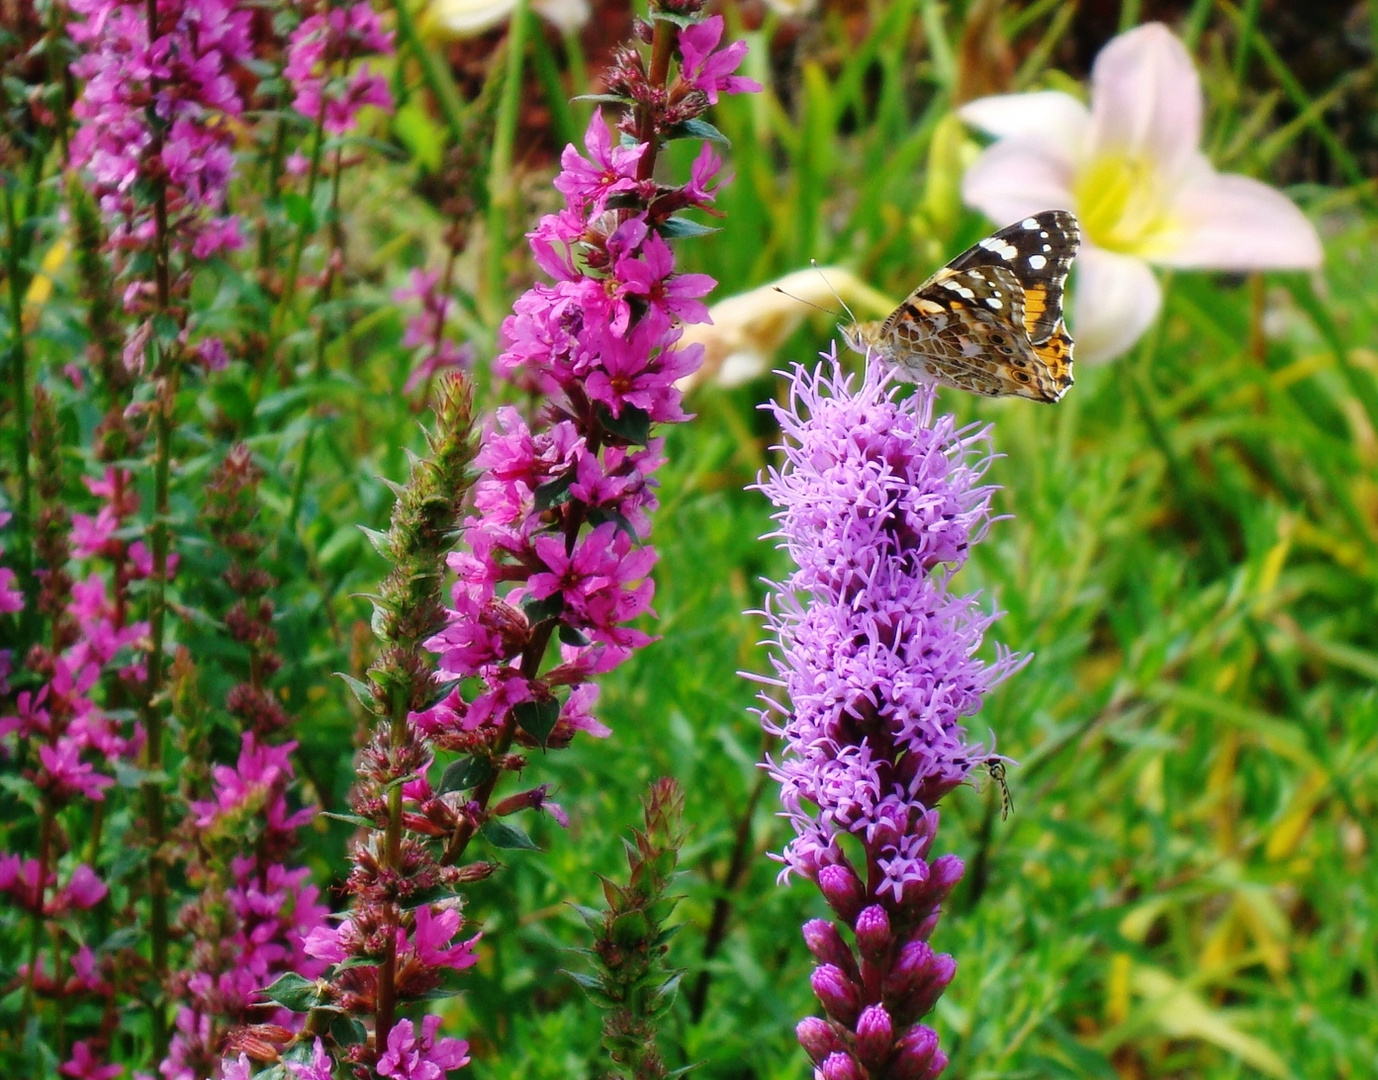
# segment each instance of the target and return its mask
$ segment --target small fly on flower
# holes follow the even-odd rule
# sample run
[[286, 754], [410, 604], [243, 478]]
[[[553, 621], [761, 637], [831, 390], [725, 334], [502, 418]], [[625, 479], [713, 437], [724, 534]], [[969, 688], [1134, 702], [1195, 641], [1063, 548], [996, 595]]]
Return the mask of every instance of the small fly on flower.
[[1007, 820], [1009, 815], [1013, 812], [1013, 804], [1007, 780], [1007, 771], [1003, 760], [997, 757], [990, 757], [985, 760], [984, 764], [992, 780], [999, 787], [1001, 794], [1001, 820]]

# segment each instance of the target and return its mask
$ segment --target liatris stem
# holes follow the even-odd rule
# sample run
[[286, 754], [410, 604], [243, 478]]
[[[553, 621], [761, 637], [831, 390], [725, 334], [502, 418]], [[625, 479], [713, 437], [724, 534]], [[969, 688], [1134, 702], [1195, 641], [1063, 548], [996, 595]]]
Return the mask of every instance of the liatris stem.
[[[986, 465], [986, 432], [956, 428], [951, 416], [934, 416], [934, 390], [925, 386], [902, 400], [872, 357], [857, 387], [831, 354], [818, 372], [794, 368], [788, 405], [771, 404], [784, 436], [784, 463], [759, 485], [777, 507], [778, 537], [797, 568], [772, 591], [765, 615], [779, 649], [774, 661], [784, 705], [765, 694], [764, 725], [786, 741], [780, 759], [769, 764], [796, 835], [784, 851], [782, 879], [796, 873], [813, 880], [854, 938], [848, 945], [836, 924], [817, 919], [804, 926], [805, 940], [819, 963], [811, 982], [827, 1017], [801, 1022], [798, 1037], [825, 1080], [932, 1080], [947, 1064], [934, 1032], [920, 1023], [954, 975], [955, 963], [928, 946], [943, 901], [962, 877], [961, 859], [930, 855], [938, 824], [937, 802], [980, 763], [995, 760], [987, 748], [967, 743], [961, 719], [977, 711], [989, 687], [1016, 669], [1020, 661], [1001, 649], [989, 667], [974, 656], [994, 616], [981, 613], [975, 596], [952, 593], [949, 580], [987, 530], [991, 488], [979, 484]], [[858, 849], [865, 854], [861, 866], [848, 857]]]

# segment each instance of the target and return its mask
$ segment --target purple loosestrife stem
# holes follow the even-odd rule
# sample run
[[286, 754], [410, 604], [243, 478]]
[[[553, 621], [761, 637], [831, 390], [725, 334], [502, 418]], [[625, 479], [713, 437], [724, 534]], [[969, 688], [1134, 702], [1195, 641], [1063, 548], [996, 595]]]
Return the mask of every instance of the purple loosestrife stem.
[[[705, 145], [685, 186], [666, 187], [651, 180], [661, 140], [707, 109], [719, 93], [760, 89], [752, 81], [731, 75], [746, 51], [741, 42], [715, 52], [723, 32], [721, 16], [680, 28], [654, 11], [650, 74], [640, 53], [623, 48], [608, 76], [608, 88], [633, 106], [618, 126], [638, 142], [615, 146], [599, 111], [585, 134], [587, 158], [574, 145], [565, 148], [555, 186], [567, 197], [564, 211], [544, 217], [529, 237], [538, 263], [557, 283], [535, 286], [517, 300], [502, 332], [508, 344], [497, 369], [548, 401], [531, 427], [513, 410], [503, 410], [478, 462], [489, 471], [476, 488], [476, 515], [466, 520], [472, 553], [450, 557], [461, 578], [454, 588], [453, 623], [432, 641], [447, 676], [482, 676], [487, 688], [472, 702], [455, 695], [422, 720], [442, 748], [472, 753], [493, 766], [474, 787], [466, 814], [449, 840], [443, 862], [454, 865], [489, 817], [488, 805], [503, 773], [521, 765], [506, 758], [519, 736], [533, 746], [564, 745], [579, 728], [607, 735], [588, 711], [596, 691], [590, 676], [610, 670], [649, 638], [620, 625], [649, 607], [654, 551], [644, 546], [654, 501], [649, 473], [659, 464], [660, 440], [648, 436], [653, 423], [685, 420], [672, 380], [700, 362], [701, 349], [674, 349], [684, 323], [702, 321], [707, 310], [699, 300], [714, 284], [706, 275], [676, 274], [666, 235], [675, 210], [709, 206], [718, 162]], [[558, 630], [562, 662], [543, 674], [541, 665]], [[678, 45], [682, 66], [671, 83], [669, 70]], [[681, 5], [679, 16], [697, 15], [697, 5]], [[570, 687], [563, 704], [553, 691]]]
[[[357, 126], [359, 110], [368, 104], [389, 110], [393, 103], [385, 81], [359, 60], [371, 54], [391, 54], [393, 34], [384, 31], [368, 0], [358, 0], [354, 3], [337, 7], [325, 2], [311, 5], [312, 12], [290, 34], [284, 74], [293, 93], [292, 108], [313, 122], [312, 148], [306, 183], [306, 200], [311, 202], [319, 177], [327, 136], [341, 136]], [[271, 322], [268, 346], [269, 352], [281, 336], [282, 326], [294, 300], [301, 262], [313, 223], [308, 218], [297, 226], [282, 292]], [[336, 150], [332, 192], [333, 227], [338, 231], [338, 193], [342, 148]]]
[[[71, 72], [86, 82], [73, 111], [79, 122], [71, 147], [72, 164], [91, 173], [122, 274], [131, 279], [124, 296], [126, 309], [141, 316], [124, 352], [131, 367], [146, 361], [154, 385], [152, 409], [154, 498], [149, 532], [152, 561], [148, 599], [149, 644], [142, 704], [146, 738], [141, 764], [148, 775], [142, 785], [149, 848], [148, 927], [153, 974], [166, 983], [169, 931], [166, 860], [167, 823], [163, 789], [167, 596], [170, 537], [170, 475], [177, 395], [184, 366], [193, 353], [186, 343], [187, 309], [180, 301], [189, 290], [193, 261], [242, 244], [236, 220], [220, 216], [233, 165], [233, 131], [226, 120], [243, 112], [236, 85], [228, 69], [249, 55], [248, 16], [231, 0], [146, 0], [142, 6], [120, 0], [72, 0], [70, 34], [82, 49]], [[154, 1050], [162, 1058], [167, 1048], [166, 1020], [160, 1002], [151, 1010]], [[140, 253], [152, 262], [152, 282], [138, 280]]]
[[[1023, 663], [1001, 647], [989, 667], [973, 656], [994, 616], [981, 613], [976, 596], [951, 593], [949, 580], [987, 530], [991, 488], [979, 484], [989, 458], [986, 430], [956, 429], [951, 416], [934, 416], [934, 391], [923, 387], [901, 400], [871, 357], [859, 386], [841, 371], [834, 353], [817, 372], [794, 368], [788, 405], [771, 404], [784, 436], [784, 463], [759, 485], [778, 509], [776, 534], [797, 568], [768, 597], [766, 623], [778, 647], [774, 662], [785, 705], [763, 694], [765, 728], [786, 740], [780, 757], [768, 763], [796, 835], [784, 850], [782, 880], [795, 873], [815, 882], [854, 940], [849, 945], [837, 924], [817, 918], [804, 926], [806, 944], [819, 962], [811, 982], [827, 1017], [803, 1020], [797, 1034], [823, 1080], [931, 1080], [947, 1065], [935, 1032], [921, 1023], [955, 973], [955, 963], [928, 946], [942, 903], [962, 877], [962, 861], [951, 855], [931, 857], [940, 799], [992, 756], [990, 749], [968, 743], [961, 719], [977, 712], [988, 689]], [[866, 857], [857, 867], [841, 841]]]

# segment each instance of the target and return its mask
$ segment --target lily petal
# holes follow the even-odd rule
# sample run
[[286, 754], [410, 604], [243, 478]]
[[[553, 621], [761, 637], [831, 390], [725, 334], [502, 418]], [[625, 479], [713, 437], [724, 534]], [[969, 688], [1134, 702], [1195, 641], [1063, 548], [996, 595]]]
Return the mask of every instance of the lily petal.
[[1217, 174], [1212, 171], [1197, 177], [1181, 191], [1170, 216], [1174, 226], [1154, 242], [1164, 246], [1151, 257], [1158, 264], [1179, 267], [1206, 267], [1224, 270], [1243, 270], [1276, 268], [1315, 269], [1322, 263], [1322, 247], [1316, 230], [1300, 209], [1285, 196], [1262, 182], [1238, 174]]
[[966, 171], [962, 183], [962, 196], [967, 203], [979, 209], [1000, 226], [1038, 211], [1050, 209], [1073, 209], [1072, 185], [1074, 170], [1070, 162], [1034, 143], [1016, 139], [1006, 139], [989, 146]]
[[1093, 154], [1118, 154], [1154, 165], [1170, 183], [1185, 177], [1194, 165], [1202, 131], [1203, 100], [1199, 77], [1188, 51], [1164, 24], [1151, 22], [1114, 38], [1098, 53], [1092, 72], [1090, 143]]
[[1061, 91], [1040, 91], [1027, 93], [988, 96], [974, 100], [958, 109], [958, 116], [968, 124], [1000, 139], [1011, 139], [1036, 144], [1054, 158], [1059, 158], [1070, 164], [1081, 160], [1090, 127], [1091, 115], [1084, 103]]
[[1075, 340], [1075, 358], [1092, 364], [1112, 359], [1129, 349], [1153, 322], [1161, 306], [1161, 289], [1151, 270], [1142, 260], [1083, 243], [1075, 264], [1072, 334]]

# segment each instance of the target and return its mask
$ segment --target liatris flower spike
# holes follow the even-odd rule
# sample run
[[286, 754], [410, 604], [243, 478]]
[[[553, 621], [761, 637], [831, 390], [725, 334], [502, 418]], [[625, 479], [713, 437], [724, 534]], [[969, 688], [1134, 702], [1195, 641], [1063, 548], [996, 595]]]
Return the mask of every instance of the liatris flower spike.
[[[923, 386], [902, 400], [871, 356], [859, 386], [843, 375], [834, 351], [817, 372], [794, 367], [788, 405], [770, 404], [783, 432], [784, 463], [759, 485], [777, 509], [778, 537], [797, 569], [768, 596], [766, 617], [777, 651], [762, 718], [767, 730], [785, 739], [781, 757], [767, 764], [796, 837], [784, 849], [782, 880], [797, 874], [814, 882], [853, 939], [848, 943], [838, 922], [811, 920], [803, 934], [818, 963], [811, 982], [826, 1015], [803, 1020], [797, 1035], [825, 1080], [877, 1077], [935, 1078], [947, 1064], [934, 1032], [920, 1022], [956, 972], [953, 959], [929, 947], [941, 904], [962, 877], [963, 863], [954, 855], [932, 855], [940, 799], [992, 756], [989, 748], [969, 743], [961, 721], [978, 710], [987, 691], [1023, 663], [1003, 648], [989, 666], [974, 656], [994, 616], [981, 611], [977, 596], [951, 592], [950, 579], [988, 528], [991, 488], [980, 483], [988, 460], [988, 433], [933, 414], [933, 389]], [[866, 853], [861, 866], [844, 854], [843, 835]]]

